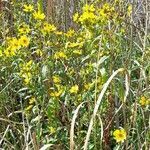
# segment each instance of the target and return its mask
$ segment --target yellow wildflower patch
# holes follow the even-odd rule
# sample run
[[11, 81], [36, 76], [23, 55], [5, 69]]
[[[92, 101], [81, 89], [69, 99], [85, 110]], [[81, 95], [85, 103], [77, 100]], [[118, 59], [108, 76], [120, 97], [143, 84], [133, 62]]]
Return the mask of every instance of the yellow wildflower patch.
[[95, 10], [94, 5], [87, 5], [87, 4], [82, 8], [83, 12], [80, 16], [77, 14], [75, 14], [73, 18], [75, 20], [73, 21], [80, 22], [82, 24], [87, 24], [88, 23], [92, 24], [96, 23], [97, 19], [97, 15], [95, 14]]

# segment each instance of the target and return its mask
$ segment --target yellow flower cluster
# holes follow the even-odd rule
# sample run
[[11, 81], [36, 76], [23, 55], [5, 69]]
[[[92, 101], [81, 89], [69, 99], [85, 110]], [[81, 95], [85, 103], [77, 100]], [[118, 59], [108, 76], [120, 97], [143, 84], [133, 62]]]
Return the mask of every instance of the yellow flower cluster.
[[33, 62], [31, 59], [30, 61], [21, 65], [20, 66], [21, 70], [19, 75], [21, 76], [19, 77], [22, 77], [25, 84], [28, 85], [30, 83], [31, 83], [32, 76], [31, 71]]
[[28, 25], [24, 23], [20, 26], [19, 26], [18, 30], [20, 34], [28, 34], [30, 31], [30, 29]]
[[57, 59], [67, 59], [67, 57], [65, 53], [61, 51], [62, 52], [57, 52], [54, 54], [54, 58]]
[[150, 104], [150, 100], [148, 99], [144, 96], [142, 96], [139, 102], [141, 106], [146, 106]]
[[[34, 17], [34, 19], [41, 21], [40, 20], [44, 20], [45, 19], [45, 14], [38, 9], [38, 11], [34, 11], [34, 9], [33, 8], [35, 8], [31, 4], [27, 5], [25, 4], [25, 5], [23, 5], [23, 11], [29, 13], [31, 12], [32, 13], [33, 12], [33, 17]], [[34, 12], [33, 11], [34, 11]]]
[[68, 45], [69, 48], [74, 48], [75, 47], [82, 48], [83, 44], [83, 42], [78, 43], [80, 42], [71, 42], [73, 43], [69, 42]]
[[79, 89], [78, 85], [74, 85], [74, 87], [73, 85], [69, 91], [71, 92], [69, 93], [72, 93], [77, 94]]
[[76, 13], [73, 17], [74, 21], [76, 22], [80, 22], [81, 24], [85, 24], [89, 23], [92, 24], [96, 22], [97, 18], [97, 16], [95, 14], [95, 9], [93, 4], [91, 5], [86, 4], [83, 8], [82, 7], [83, 12], [80, 17], [78, 13]]
[[61, 81], [60, 77], [55, 75], [56, 76], [51, 77], [53, 78], [53, 82], [56, 83], [56, 84], [61, 82]]
[[29, 106], [25, 108], [25, 110], [26, 112], [30, 111], [33, 107], [36, 99], [34, 98], [36, 97], [31, 97], [29, 100]]
[[45, 14], [39, 11], [35, 12], [33, 14], [34, 19], [39, 20], [44, 20], [45, 18]]
[[52, 24], [50, 24], [46, 22], [43, 24], [42, 30], [41, 28], [41, 32], [45, 35], [48, 33], [49, 33], [56, 30], [56, 27]]
[[55, 97], [59, 97], [62, 93], [64, 91], [60, 90], [59, 91], [55, 91], [50, 93], [50, 96]]
[[99, 18], [101, 19], [98, 19], [102, 22], [106, 22], [109, 18], [110, 20], [110, 18], [112, 15], [112, 13], [114, 17], [115, 15], [116, 14], [112, 12], [114, 12], [114, 7], [110, 6], [110, 4], [109, 3], [105, 3], [101, 9], [99, 9]]
[[16, 55], [16, 51], [21, 47], [20, 42], [21, 41], [14, 37], [12, 38], [8, 38], [7, 40], [8, 44], [7, 42], [8, 46], [4, 52], [4, 53], [6, 56], [7, 57], [15, 56]]
[[[58, 81], [56, 81], [57, 83], [55, 85], [56, 88], [54, 89], [50, 89], [50, 96], [57, 98], [61, 96], [64, 90], [63, 89], [63, 85], [62, 87], [59, 83], [58, 85]], [[54, 82], [54, 77], [53, 80]]]
[[[91, 27], [91, 23], [93, 25], [101, 22], [102, 23], [107, 23], [108, 20], [112, 19], [117, 17], [117, 13], [115, 12], [115, 8], [108, 3], [106, 3], [100, 8], [96, 9], [94, 5], [93, 4], [91, 5], [86, 4], [82, 9], [82, 13], [80, 16], [79, 13], [75, 13], [73, 17], [73, 20], [78, 23], [80, 23], [84, 25], [90, 25]], [[129, 12], [131, 11], [131, 7], [129, 7]]]
[[75, 33], [76, 32], [72, 29], [68, 30], [68, 31], [65, 35], [68, 37], [72, 37]]
[[22, 47], [27, 47], [29, 44], [29, 38], [25, 35], [23, 35], [18, 39], [14, 37], [10, 38], [7, 38], [7, 44], [8, 46], [4, 52], [5, 56], [7, 57], [11, 57], [16, 55], [17, 50], [18, 50]]

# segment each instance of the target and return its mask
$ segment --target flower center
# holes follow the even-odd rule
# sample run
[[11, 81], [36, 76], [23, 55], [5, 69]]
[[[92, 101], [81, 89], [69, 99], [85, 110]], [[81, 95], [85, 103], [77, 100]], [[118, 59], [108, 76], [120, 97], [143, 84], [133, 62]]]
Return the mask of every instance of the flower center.
[[117, 135], [121, 138], [123, 138], [123, 134], [122, 135], [121, 133]]

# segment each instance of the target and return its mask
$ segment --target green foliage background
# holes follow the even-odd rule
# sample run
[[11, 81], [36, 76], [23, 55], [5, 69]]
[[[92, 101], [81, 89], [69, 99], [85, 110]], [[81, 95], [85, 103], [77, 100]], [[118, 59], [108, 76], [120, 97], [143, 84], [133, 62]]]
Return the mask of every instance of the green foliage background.
[[[149, 28], [149, 8], [148, 4], [142, 5], [145, 9], [144, 23], [138, 22], [134, 17], [136, 5], [119, 0], [112, 1], [108, 2], [99, 0], [86, 2], [81, 1], [75, 3], [71, 18], [67, 8], [60, 18], [57, 9], [62, 9], [58, 4], [53, 7], [54, 11], [52, 17], [47, 19], [44, 6], [41, 0], [35, 3], [29, 1], [21, 2], [16, 2], [15, 0], [4, 4], [4, 8], [0, 15], [0, 113], [0, 148], [7, 149], [39, 149], [47, 146], [47, 149], [70, 149], [70, 130], [73, 114], [78, 105], [85, 102], [79, 113], [75, 123], [75, 133], [74, 137], [75, 143], [75, 149], [83, 149], [89, 123], [92, 113], [100, 92], [108, 79], [117, 69], [122, 68], [128, 72], [130, 85], [127, 100], [123, 101], [125, 90], [125, 76], [122, 72], [114, 78], [104, 96], [95, 120], [94, 121], [94, 127], [91, 134], [88, 147], [89, 150], [110, 149], [148, 149], [149, 145], [149, 127], [150, 73], [150, 47], [149, 43], [150, 39]], [[113, 138], [113, 131], [121, 127], [127, 131], [127, 136], [124, 143], [117, 143]], [[33, 6], [33, 10], [25, 12], [24, 8], [30, 4]], [[34, 16], [35, 12], [39, 12], [38, 17], [43, 14], [46, 18], [41, 19]], [[123, 103], [123, 107], [116, 113], [119, 108]], [[70, 2], [64, 1], [68, 4]]]

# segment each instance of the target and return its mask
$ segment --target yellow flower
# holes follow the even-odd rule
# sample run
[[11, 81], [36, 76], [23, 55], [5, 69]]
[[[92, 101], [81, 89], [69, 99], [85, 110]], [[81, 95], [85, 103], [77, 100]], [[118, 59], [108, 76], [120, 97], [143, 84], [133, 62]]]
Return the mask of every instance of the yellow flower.
[[84, 84], [85, 89], [88, 90], [92, 87], [93, 83], [88, 83]]
[[127, 9], [127, 14], [130, 16], [132, 12], [132, 5], [130, 4]]
[[11, 48], [12, 47], [8, 47], [4, 52], [4, 53], [6, 56], [7, 57], [11, 57], [16, 55], [15, 52], [16, 54], [16, 50]]
[[35, 97], [31, 97], [29, 100], [29, 104], [33, 104], [35, 101]]
[[16, 50], [20, 48], [20, 45], [18, 39], [16, 43], [13, 43], [12, 47], [11, 45], [12, 49], [15, 49]]
[[67, 59], [67, 57], [65, 53], [63, 52], [56, 52], [54, 56], [55, 59], [59, 59], [64, 58], [62, 59]]
[[22, 35], [24, 36], [21, 36], [19, 40], [21, 46], [22, 45], [23, 47], [27, 47], [29, 44], [29, 39], [26, 35]]
[[95, 10], [94, 5], [87, 5], [87, 4], [82, 8], [83, 12], [79, 18], [79, 15], [77, 14], [75, 14], [73, 18], [75, 22], [76, 21], [77, 23], [77, 21], [81, 23], [81, 24], [85, 24], [89, 23], [93, 24], [96, 23], [97, 19], [97, 16], [95, 14]]
[[20, 26], [18, 30], [20, 34], [28, 34], [30, 31], [30, 29], [28, 25], [24, 24]]
[[44, 20], [45, 16], [45, 14], [40, 12], [39, 10], [38, 12], [34, 12], [33, 15], [34, 19], [39, 20]]
[[73, 17], [73, 21], [76, 22], [77, 22], [78, 18], [79, 18], [79, 14], [77, 13], [75, 13]]
[[33, 10], [33, 6], [29, 4], [30, 5], [24, 5], [23, 8], [24, 6], [23, 11], [28, 12], [32, 12]]
[[10, 49], [14, 51], [15, 51], [20, 48], [20, 44], [18, 39], [17, 41], [17, 39], [13, 37], [14, 38], [11, 38], [7, 39], [8, 44]]
[[29, 105], [29, 106], [25, 108], [25, 111], [30, 111], [33, 107], [33, 105]]
[[31, 81], [32, 77], [32, 74], [29, 72], [25, 73], [21, 76], [24, 78], [24, 82], [27, 86]]
[[86, 12], [82, 12], [84, 13], [79, 17], [79, 22], [81, 22], [83, 24], [87, 22], [92, 24], [96, 22], [97, 18], [97, 16], [92, 12], [84, 11]]
[[22, 77], [25, 84], [25, 85], [29, 85], [27, 84], [31, 83], [32, 78], [32, 74], [31, 73], [33, 61], [31, 60], [28, 62], [20, 65], [21, 70], [19, 75], [21, 76], [19, 77]]
[[9, 38], [8, 37], [7, 42], [9, 46], [4, 52], [4, 53], [6, 56], [7, 57], [11, 57], [16, 55], [16, 50], [20, 48], [20, 44], [18, 40], [15, 38]]
[[125, 130], [123, 129], [116, 129], [113, 133], [114, 138], [116, 141], [117, 142], [124, 142], [122, 141], [126, 140], [127, 134]]
[[70, 90], [69, 89], [70, 93], [75, 93], [76, 94], [77, 93], [79, 89], [78, 85], [73, 85], [75, 86], [72, 86]]
[[147, 100], [145, 96], [142, 96], [139, 102], [141, 106], [145, 106], [149, 105], [150, 101], [148, 98]]
[[63, 90], [58, 90], [60, 91], [55, 91], [50, 93], [50, 96], [54, 97], [58, 97], [62, 94]]
[[68, 37], [72, 37], [75, 33], [75, 31], [71, 29], [66, 33], [67, 38]]
[[56, 27], [52, 24], [48, 24], [50, 23], [45, 22], [42, 29], [41, 30], [42, 33], [45, 34], [56, 30]]
[[53, 77], [53, 82], [56, 83], [60, 83], [61, 81], [61, 79], [57, 76], [53, 76], [52, 79]]
[[51, 134], [55, 133], [56, 132], [56, 128], [52, 127], [49, 127], [49, 130]]
[[85, 39], [91, 39], [92, 37], [92, 32], [91, 32], [88, 30], [86, 30], [85, 35], [84, 34]]
[[84, 11], [94, 12], [95, 10], [93, 3], [92, 5], [85, 4], [87, 5], [83, 6], [82, 10], [83, 8], [83, 12]]
[[33, 62], [31, 59], [30, 61], [26, 63], [21, 66], [23, 71], [26, 72], [30, 71], [32, 66]]
[[110, 6], [110, 4], [109, 3], [105, 3], [101, 9], [99, 11], [99, 20], [102, 22], [107, 22], [108, 20], [112, 15], [113, 13], [114, 15], [112, 16], [115, 16], [115, 13], [112, 11], [114, 11], [114, 7]]
[[68, 43], [68, 47], [71, 48], [77, 47], [82, 48], [83, 44], [83, 42], [79, 42], [81, 43], [77, 42], [70, 43], [72, 42]]
[[74, 50], [73, 53], [79, 55], [83, 54], [82, 53], [82, 51], [80, 50]]

